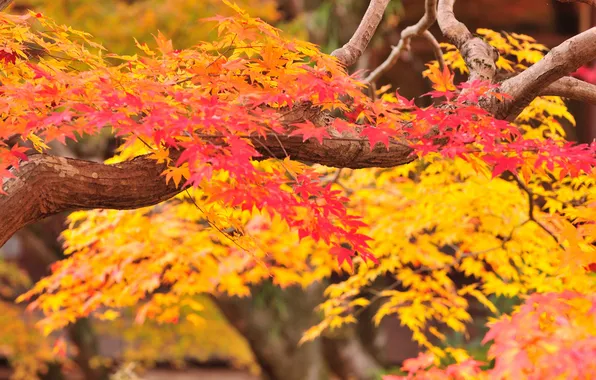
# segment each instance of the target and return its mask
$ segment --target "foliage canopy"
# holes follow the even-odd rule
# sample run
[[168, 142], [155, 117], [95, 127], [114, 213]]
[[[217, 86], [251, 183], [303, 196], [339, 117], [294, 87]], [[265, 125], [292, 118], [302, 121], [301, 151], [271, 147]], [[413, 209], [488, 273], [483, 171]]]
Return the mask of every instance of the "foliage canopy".
[[[307, 286], [342, 270], [352, 273], [345, 281], [327, 287], [322, 322], [305, 333], [304, 340], [314, 339], [325, 331], [349, 323], [374, 300], [385, 300], [374, 320], [397, 315], [429, 352], [404, 364], [411, 377], [440, 376], [537, 377], [556, 372], [576, 379], [596, 371], [588, 358], [596, 356], [596, 289], [592, 268], [596, 262], [595, 145], [577, 145], [566, 141], [561, 119], [576, 123], [560, 97], [538, 97], [512, 122], [497, 119], [478, 104], [489, 95], [506, 102], [494, 84], [476, 81], [454, 84], [452, 70], [468, 70], [454, 45], [443, 44], [446, 68], [431, 62], [424, 74], [432, 83], [436, 105], [423, 108], [384, 87], [370, 96], [359, 72], [349, 76], [337, 58], [323, 54], [312, 44], [287, 37], [277, 29], [228, 3], [234, 15], [210, 17], [218, 38], [180, 51], [160, 33], [153, 44], [137, 42], [137, 51], [126, 55], [110, 54], [87, 34], [58, 24], [38, 12], [24, 16], [0, 15], [2, 86], [0, 100], [0, 174], [8, 179], [27, 157], [25, 146], [4, 143], [16, 135], [44, 153], [52, 141], [63, 143], [110, 129], [122, 142], [117, 155], [106, 163], [115, 164], [143, 155], [166, 167], [163, 180], [183, 189], [176, 197], [155, 206], [128, 211], [102, 210], [72, 212], [64, 235], [67, 258], [55, 264], [52, 273], [19, 298], [46, 315], [41, 324], [45, 335], [91, 313], [108, 320], [117, 319], [121, 308], [136, 307], [136, 321], [179, 322], [181, 316], [192, 322], [198, 315], [183, 310], [202, 310], [197, 294], [249, 296], [250, 286], [269, 279], [279, 286]], [[320, 145], [341, 141], [369, 142], [368, 149], [389, 151], [396, 143], [412, 147], [410, 163], [382, 168], [351, 169], [309, 165], [270, 152], [270, 141], [284, 135]], [[526, 301], [510, 315], [497, 316], [484, 340], [493, 342], [488, 356], [496, 362], [486, 371], [462, 349], [440, 346], [446, 335], [435, 327], [438, 323], [458, 332], [465, 331], [472, 299], [496, 315], [495, 297], [520, 297]], [[496, 66], [503, 72], [524, 69], [540, 60], [547, 49], [529, 36], [477, 30], [501, 54]], [[370, 296], [373, 281], [389, 274], [395, 285]], [[457, 361], [443, 370], [427, 368], [442, 361]], [[468, 285], [457, 286], [454, 275], [465, 276]]]

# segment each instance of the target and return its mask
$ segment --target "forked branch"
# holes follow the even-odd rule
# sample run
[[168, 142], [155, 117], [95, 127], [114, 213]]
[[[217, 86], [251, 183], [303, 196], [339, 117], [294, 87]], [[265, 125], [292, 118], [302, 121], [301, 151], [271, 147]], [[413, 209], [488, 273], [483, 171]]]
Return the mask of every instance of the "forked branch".
[[470, 71], [470, 81], [477, 80], [492, 81], [496, 73], [496, 67], [495, 62], [498, 57], [497, 51], [481, 39], [473, 36], [467, 27], [462, 23], [456, 19], [453, 11], [455, 0], [439, 0], [437, 19], [442, 32], [459, 50]]
[[369, 5], [356, 31], [350, 40], [342, 47], [330, 53], [334, 56], [347, 67], [353, 65], [364, 52], [372, 38], [382, 18], [389, 1], [390, 0], [371, 0]]
[[427, 30], [435, 23], [437, 14], [436, 12], [437, 0], [426, 0], [425, 5], [425, 12], [422, 18], [414, 25], [408, 27], [403, 30], [398, 45], [394, 46], [390, 54], [386, 60], [368, 75], [364, 82], [368, 83], [372, 83], [379, 79], [379, 77], [396, 63], [401, 53], [410, 49], [410, 41], [415, 36], [423, 36], [431, 45], [441, 68], [443, 68], [444, 64], [442, 52], [439, 44], [435, 37]]
[[[501, 91], [509, 95], [511, 99], [495, 106], [494, 117], [503, 118], [513, 119], [539, 94], [543, 93], [546, 89], [560, 79], [575, 71], [580, 67], [596, 59], [596, 26], [567, 40], [551, 50], [544, 58], [526, 70], [502, 83]], [[560, 83], [554, 86], [560, 90], [564, 84]], [[570, 81], [564, 82], [569, 85]], [[584, 90], [588, 89], [584, 86]]]

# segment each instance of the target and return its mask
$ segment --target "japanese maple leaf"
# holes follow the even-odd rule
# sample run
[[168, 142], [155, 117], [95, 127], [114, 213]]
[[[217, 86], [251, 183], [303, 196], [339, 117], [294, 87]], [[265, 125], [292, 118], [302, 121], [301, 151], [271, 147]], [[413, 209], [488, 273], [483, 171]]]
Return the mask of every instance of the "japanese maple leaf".
[[453, 82], [454, 74], [450, 72], [446, 65], [442, 71], [437, 67], [429, 65], [429, 72], [425, 73], [425, 75], [433, 84], [432, 86], [435, 91], [428, 94], [434, 97], [444, 96], [448, 97], [448, 98], [453, 96], [448, 95], [452, 93], [457, 90]]
[[302, 123], [296, 124], [294, 125], [299, 128], [297, 129], [290, 134], [290, 136], [301, 135], [303, 136], [303, 142], [311, 138], [315, 138], [321, 145], [324, 138], [329, 137], [327, 130], [323, 127], [316, 127], [311, 121], [307, 121]]
[[345, 260], [350, 266], [351, 267], [353, 267], [352, 257], [354, 256], [354, 251], [338, 245], [336, 245], [330, 249], [330, 254], [331, 254], [337, 257], [338, 263], [340, 265], [342, 265]]
[[519, 157], [510, 157], [504, 156], [497, 159], [492, 172], [492, 177], [494, 178], [498, 176], [504, 172], [508, 170], [513, 173], [516, 173], [517, 169], [520, 159]]
[[368, 138], [370, 145], [371, 151], [375, 147], [377, 143], [383, 143], [388, 150], [389, 146], [389, 134], [381, 129], [377, 128], [371, 128], [366, 128], [359, 134]]

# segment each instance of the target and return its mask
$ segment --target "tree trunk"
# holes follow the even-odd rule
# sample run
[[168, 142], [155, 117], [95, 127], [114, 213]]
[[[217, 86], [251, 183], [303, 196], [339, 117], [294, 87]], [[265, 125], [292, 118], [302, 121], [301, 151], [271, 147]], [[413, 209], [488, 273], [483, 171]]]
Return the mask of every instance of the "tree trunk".
[[356, 380], [372, 380], [381, 368], [375, 360], [364, 348], [360, 342], [354, 326], [348, 326], [333, 334], [299, 346], [299, 342], [305, 330], [320, 321], [320, 316], [315, 311], [316, 306], [324, 300], [323, 291], [326, 285], [321, 283], [314, 284], [307, 288], [292, 287], [282, 290], [268, 282], [252, 289], [253, 296], [244, 298], [220, 296], [214, 300], [228, 320], [247, 340], [260, 367], [264, 378], [270, 380], [323, 380], [333, 378]]
[[93, 359], [99, 355], [99, 343], [91, 322], [88, 318], [82, 318], [67, 327], [69, 336], [72, 341], [77, 347], [78, 351], [74, 359], [84, 375], [85, 380], [109, 380], [109, 372], [107, 368], [98, 364], [96, 365], [93, 364]]
[[327, 334], [322, 338], [323, 346], [323, 353], [330, 369], [341, 379], [349, 380], [347, 379], [370, 380], [375, 379], [382, 368], [366, 350], [359, 338], [356, 328], [352, 325], [347, 325], [331, 333]]
[[318, 321], [317, 314], [312, 312], [316, 306], [322, 299], [322, 286], [314, 285], [305, 290], [295, 287], [283, 290], [276, 288], [270, 283], [266, 283], [253, 289], [253, 296], [244, 298], [221, 296], [214, 299], [228, 320], [247, 340], [263, 373], [263, 377], [270, 380], [323, 380], [328, 378], [327, 372], [321, 352], [321, 341], [309, 342], [302, 345], [298, 344], [303, 332]]
[[[25, 257], [25, 263], [24, 267], [32, 281], [37, 282], [47, 273], [50, 265], [64, 257], [58, 238], [65, 220], [63, 215], [53, 217], [19, 232], [17, 236], [22, 240], [22, 253]], [[77, 346], [77, 353], [74, 360], [80, 368], [86, 380], [109, 380], [109, 373], [106, 367], [92, 365], [92, 359], [99, 355], [97, 336], [94, 333], [91, 322], [88, 318], [83, 318], [70, 325], [66, 329], [71, 341]], [[51, 379], [58, 378], [56, 373], [60, 371], [60, 367], [50, 366], [51, 372]], [[33, 256], [36, 260], [29, 260]]]

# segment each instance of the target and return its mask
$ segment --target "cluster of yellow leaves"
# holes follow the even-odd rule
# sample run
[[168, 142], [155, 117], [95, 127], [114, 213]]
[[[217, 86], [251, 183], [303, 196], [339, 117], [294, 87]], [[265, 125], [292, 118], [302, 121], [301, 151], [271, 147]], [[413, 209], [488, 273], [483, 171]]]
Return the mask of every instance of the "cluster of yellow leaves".
[[[384, 301], [375, 318], [377, 322], [389, 315], [396, 316], [413, 331], [415, 340], [439, 357], [446, 356], [426, 332], [431, 321], [462, 332], [470, 320], [469, 305], [473, 299], [495, 312], [490, 295], [513, 297], [535, 292], [594, 291], [594, 280], [582, 266], [592, 264], [593, 206], [596, 195], [591, 174], [553, 184], [549, 177], [523, 173], [533, 196], [531, 205], [524, 187], [504, 177], [491, 180], [490, 169], [473, 155], [449, 161], [428, 155], [425, 159], [398, 168], [343, 171], [337, 179], [325, 168], [319, 168], [323, 179], [349, 196], [350, 213], [363, 215], [369, 226], [360, 232], [372, 237], [371, 248], [380, 262], [376, 267], [357, 260], [355, 273], [348, 279], [327, 289], [328, 300], [320, 306], [325, 319], [306, 333], [305, 340], [313, 339], [324, 330], [355, 321], [355, 312], [370, 303], [373, 282], [380, 277], [392, 277], [395, 285], [376, 294], [373, 298]], [[298, 237], [279, 216], [263, 211], [224, 207], [217, 200], [219, 185], [231, 182], [230, 173], [222, 170], [214, 174], [213, 180], [156, 207], [122, 212], [104, 210], [72, 213], [69, 230], [64, 233], [69, 258], [56, 265], [53, 275], [39, 282], [29, 294], [39, 296], [32, 302], [48, 315], [43, 324], [47, 333], [98, 309], [104, 310], [99, 316], [105, 320], [118, 317], [118, 309], [147, 301], [137, 314], [137, 319], [153, 318], [162, 323], [196, 318], [181, 312], [181, 307], [197, 294], [249, 295], [250, 286], [270, 277], [275, 284], [306, 286], [339, 270], [326, 245]], [[264, 90], [289, 87], [288, 96], [298, 96], [300, 89], [291, 82], [302, 69], [305, 57], [323, 61], [329, 70], [341, 70], [331, 58], [319, 55], [313, 45], [289, 41], [285, 48], [266, 41], [279, 39], [278, 31], [254, 22], [240, 11], [240, 19], [220, 19], [220, 31], [226, 31], [217, 42], [201, 44], [201, 51], [225, 52], [225, 56], [181, 52], [182, 59], [197, 60], [209, 71], [195, 74], [218, 82], [218, 99], [241, 104], [243, 89], [257, 82]], [[521, 118], [523, 125], [539, 124], [538, 130], [525, 127], [526, 134], [565, 136], [552, 117], [572, 119], [561, 100], [549, 98], [536, 100]], [[162, 70], [150, 75], [135, 57], [120, 57], [136, 68], [129, 76], [114, 74], [131, 93], [142, 93], [134, 84], [149, 79], [193, 82], [194, 77], [181, 69], [180, 62], [163, 60]], [[515, 65], [535, 62], [542, 48], [522, 35], [499, 39], [496, 34], [485, 32], [487, 40], [518, 61]], [[305, 170], [302, 165], [280, 160], [253, 163], [263, 173]], [[84, 51], [69, 45], [64, 47], [77, 59], [94, 68], [104, 65], [101, 56], [89, 58]], [[165, 172], [168, 178], [178, 182], [189, 174], [183, 167]], [[461, 61], [447, 45], [446, 61], [453, 67], [461, 69]], [[130, 141], [120, 158], [135, 156], [141, 148]], [[164, 37], [157, 37], [160, 52], [172, 52], [173, 46]], [[148, 146], [156, 160], [167, 160], [166, 151]], [[267, 56], [262, 62], [233, 62], [233, 58]], [[64, 41], [36, 39], [55, 51]], [[458, 288], [454, 275], [466, 276], [472, 284]], [[324, 107], [341, 109], [345, 106], [337, 96]], [[514, 68], [504, 57], [497, 65], [505, 71]], [[254, 44], [253, 34], [264, 34], [263, 45]], [[138, 44], [147, 56], [157, 55], [147, 45]], [[446, 338], [440, 330], [428, 329], [439, 341]], [[219, 75], [222, 65], [232, 65], [234, 69]], [[27, 71], [14, 77], [31, 78], [36, 73]], [[306, 220], [313, 217], [304, 212], [296, 217]], [[282, 100], [272, 106], [283, 107]], [[198, 86], [192, 90], [209, 91]]]
[[187, 298], [183, 303], [182, 318], [178, 324], [160, 324], [150, 320], [142, 324], [136, 323], [131, 309], [123, 312], [123, 316], [112, 321], [98, 321], [95, 326], [98, 334], [103, 337], [112, 337], [117, 340], [123, 341], [121, 361], [138, 363], [146, 367], [151, 367], [158, 361], [167, 361], [177, 366], [183, 366], [186, 360], [192, 359], [202, 361], [207, 361], [212, 359], [227, 360], [236, 367], [247, 369], [251, 372], [258, 373], [259, 369], [255, 362], [250, 348], [244, 339], [226, 320], [218, 311], [216, 306], [205, 297]]
[[[540, 60], [548, 49], [544, 45], [537, 43], [533, 37], [522, 34], [512, 33], [501, 33], [493, 31], [489, 29], [479, 28], [476, 32], [488, 43], [499, 51], [499, 57], [496, 62], [497, 69], [508, 72], [521, 71]], [[454, 45], [447, 43], [441, 43], [440, 45], [444, 52], [443, 57], [445, 62], [452, 70], [456, 70], [463, 74], [469, 72], [464, 60], [460, 53]], [[438, 67], [438, 61], [433, 61], [431, 67]], [[427, 68], [426, 75], [429, 72]]]
[[47, 371], [47, 363], [53, 361], [63, 359], [56, 352], [53, 345], [54, 339], [49, 337], [44, 337], [35, 327], [37, 319], [29, 315], [25, 315], [21, 307], [0, 300], [0, 356], [8, 358], [13, 371], [11, 378], [13, 380], [26, 380], [35, 379], [38, 373], [43, 373]]
[[[367, 233], [373, 237], [372, 248], [380, 261], [378, 266], [370, 267], [364, 264], [346, 281], [329, 286], [326, 292], [328, 299], [320, 306], [327, 316], [320, 325], [314, 327], [305, 335], [305, 339], [315, 338], [326, 328], [336, 325], [355, 310], [354, 300], [367, 293], [384, 302], [375, 316], [377, 324], [386, 315], [398, 315], [403, 324], [412, 329], [416, 340], [440, 356], [445, 354], [432, 343], [426, 332], [430, 321], [436, 321], [462, 333], [471, 318], [467, 310], [472, 298], [496, 313], [496, 309], [489, 299], [491, 295], [513, 297], [533, 292], [594, 289], [596, 285], [582, 265], [573, 265], [573, 270], [561, 270], [569, 258], [569, 250], [561, 249], [556, 240], [528, 217], [528, 195], [514, 182], [479, 174], [470, 163], [458, 159], [454, 161], [419, 162], [391, 170], [372, 170], [365, 174], [357, 172], [342, 181], [342, 185], [354, 192], [350, 196], [353, 207], [364, 214], [371, 228]], [[375, 279], [388, 274], [394, 276], [394, 288], [377, 292], [371, 288]], [[596, 198], [596, 190], [583, 185], [572, 197]], [[458, 288], [451, 274], [462, 273], [474, 284]], [[570, 196], [570, 189], [563, 184], [552, 192]], [[535, 216], [541, 220], [548, 218], [534, 205]], [[581, 243], [588, 244], [593, 237], [587, 236]], [[584, 265], [591, 257], [582, 255]], [[433, 333], [438, 339], [445, 339], [440, 333]]]
[[[123, 212], [108, 210], [72, 213], [70, 217], [71, 226], [63, 233], [67, 243], [66, 254], [77, 252], [55, 266], [55, 276], [40, 280], [31, 291], [36, 292], [47, 289], [33, 302], [49, 315], [44, 322], [48, 332], [75, 320], [100, 307], [118, 308], [135, 305], [161, 286], [167, 286], [168, 294], [154, 294], [149, 301], [139, 312], [143, 315], [165, 323], [179, 320], [179, 308], [186, 298], [203, 293], [245, 296], [250, 293], [249, 286], [271, 277], [276, 285], [283, 287], [295, 284], [306, 285], [328, 276], [336, 266], [334, 257], [328, 254], [328, 247], [298, 240], [297, 232], [293, 232], [278, 218], [249, 212], [223, 208], [215, 202], [208, 202], [209, 187], [182, 193], [174, 199], [156, 207]], [[261, 163], [265, 166], [275, 163]]]
[[[527, 191], [513, 180], [505, 178], [491, 179], [486, 167], [471, 157], [447, 161], [427, 157], [424, 162], [417, 162], [395, 169], [345, 172], [341, 183], [350, 193], [351, 207], [366, 216], [365, 220], [371, 227], [366, 233], [373, 238], [372, 249], [381, 262], [376, 268], [362, 264], [348, 280], [329, 286], [326, 292], [328, 299], [319, 307], [325, 315], [323, 321], [306, 332], [304, 340], [314, 339], [327, 329], [355, 321], [352, 316], [360, 306], [366, 307], [371, 300], [383, 302], [374, 318], [376, 322], [389, 315], [397, 315], [403, 324], [411, 329], [415, 340], [439, 358], [444, 358], [448, 353], [435, 344], [445, 340], [445, 334], [430, 326], [431, 321], [458, 332], [464, 332], [471, 317], [467, 311], [470, 301], [479, 302], [493, 313], [497, 312], [490, 296], [516, 297], [535, 292], [559, 292], [570, 290], [588, 293], [596, 288], [596, 282], [590, 274], [590, 264], [596, 262], [594, 243], [595, 198], [594, 174], [554, 181], [547, 175], [522, 172], [533, 200], [530, 207]], [[516, 121], [526, 136], [537, 139], [550, 138], [565, 139], [565, 132], [560, 123], [563, 118], [576, 125], [563, 100], [556, 97], [539, 97], [527, 107]], [[503, 53], [515, 57], [518, 62], [515, 66], [502, 55], [497, 65], [502, 71], [537, 61], [545, 49], [530, 37], [516, 34], [504, 35], [486, 30], [480, 30], [490, 43]], [[444, 57], [449, 66], [464, 72], [465, 63], [454, 46], [446, 45]], [[394, 284], [388, 289], [376, 291], [373, 281], [388, 274], [394, 277]], [[424, 74], [431, 78], [442, 76], [435, 61]], [[472, 284], [457, 288], [454, 278], [460, 274], [465, 276]]]
[[[173, 40], [175, 45], [181, 47], [189, 47], [212, 38], [211, 30], [200, 19], [217, 14], [228, 16], [235, 13], [220, 0], [204, 0], [200, 1], [188, 0], [118, 1], [68, 0], [49, 1], [38, 0], [15, 0], [14, 5], [33, 9], [61, 24], [69, 25], [75, 29], [88, 31], [110, 51], [121, 54], [134, 54], [136, 48], [131, 36], [135, 36], [141, 43], [153, 43], [153, 35], [159, 30]], [[275, 22], [279, 17], [276, 0], [237, 0], [236, 3], [255, 17], [261, 18], [268, 22]]]

